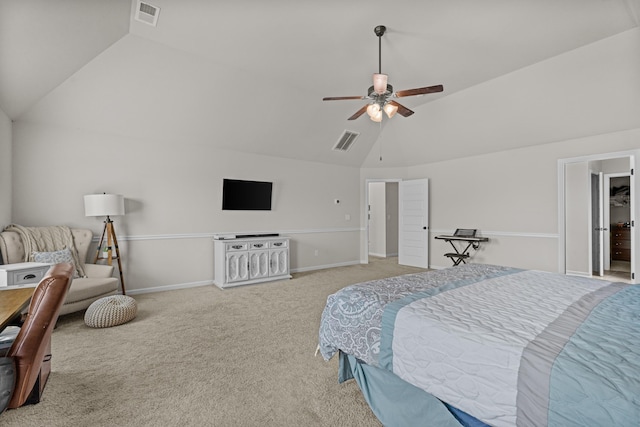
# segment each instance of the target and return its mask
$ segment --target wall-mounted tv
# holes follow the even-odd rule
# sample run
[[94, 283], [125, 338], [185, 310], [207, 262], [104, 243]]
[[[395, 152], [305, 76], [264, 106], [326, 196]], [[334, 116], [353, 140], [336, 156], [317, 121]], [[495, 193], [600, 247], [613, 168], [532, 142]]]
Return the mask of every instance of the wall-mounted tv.
[[272, 182], [253, 181], [230, 179], [223, 179], [222, 210], [271, 210], [272, 190]]

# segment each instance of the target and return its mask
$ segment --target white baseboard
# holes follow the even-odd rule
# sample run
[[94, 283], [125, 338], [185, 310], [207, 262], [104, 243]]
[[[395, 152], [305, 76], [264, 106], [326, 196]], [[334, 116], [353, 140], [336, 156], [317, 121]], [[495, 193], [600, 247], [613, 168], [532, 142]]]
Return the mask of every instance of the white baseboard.
[[[139, 289], [133, 289], [127, 290], [127, 295], [132, 295], [166, 291], [191, 288], [214, 285], [213, 279], [209, 281], [205, 281], [193, 282], [161, 286]], [[348, 262], [308, 267], [290, 270], [292, 273], [318, 270], [352, 265], [361, 264], [361, 261], [350, 261]]]
[[586, 277], [590, 278], [593, 277], [591, 273], [589, 273], [577, 271], [566, 270], [566, 275], [577, 276], [582, 277]]
[[203, 281], [186, 283], [169, 285], [160, 286], [148, 288], [127, 290], [127, 295], [133, 295], [140, 294], [157, 292], [173, 290], [184, 289], [198, 287], [212, 285], [214, 284], [213, 280], [208, 281]]
[[382, 254], [371, 252], [369, 252], [368, 255], [382, 258], [386, 258], [397, 257], [398, 255], [398, 253], [390, 253]]
[[319, 265], [308, 267], [299, 268], [295, 269], [291, 269], [292, 274], [293, 273], [300, 272], [304, 272], [318, 270], [332, 268], [337, 267], [348, 266], [350, 265], [363, 264], [359, 261], [349, 261], [347, 262], [324, 265]]

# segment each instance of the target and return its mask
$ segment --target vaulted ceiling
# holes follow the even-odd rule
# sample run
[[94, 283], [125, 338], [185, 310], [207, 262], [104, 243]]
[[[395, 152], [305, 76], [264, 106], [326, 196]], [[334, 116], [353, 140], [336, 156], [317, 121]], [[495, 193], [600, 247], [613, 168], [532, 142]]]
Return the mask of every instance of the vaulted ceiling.
[[[299, 0], [150, 0], [160, 11], [156, 27], [134, 20], [137, 0], [0, 0], [0, 108], [13, 120], [64, 126], [144, 140], [159, 144], [212, 144], [219, 148], [360, 167], [379, 153], [389, 155], [385, 166], [397, 166], [512, 148], [523, 144], [548, 143], [558, 136], [541, 134], [529, 140], [482, 128], [491, 144], [480, 145], [471, 136], [477, 129], [459, 133], [470, 121], [454, 122], [461, 109], [460, 95], [481, 86], [488, 94], [496, 81], [531, 66], [637, 27], [640, 11], [639, 0], [437, 0], [408, 1], [348, 0], [303, 1]], [[378, 125], [364, 116], [354, 121], [346, 121], [365, 101], [321, 101], [324, 96], [365, 95], [378, 66], [378, 40], [373, 30], [376, 25], [386, 25], [387, 32], [382, 39], [382, 70], [396, 90], [443, 84], [445, 92], [400, 100], [416, 113], [409, 118], [397, 116]], [[352, 149], [346, 154], [330, 150], [345, 129], [361, 133]], [[433, 144], [421, 159], [412, 155], [415, 144]], [[523, 88], [525, 95], [537, 88]], [[493, 117], [485, 110], [480, 117]]]

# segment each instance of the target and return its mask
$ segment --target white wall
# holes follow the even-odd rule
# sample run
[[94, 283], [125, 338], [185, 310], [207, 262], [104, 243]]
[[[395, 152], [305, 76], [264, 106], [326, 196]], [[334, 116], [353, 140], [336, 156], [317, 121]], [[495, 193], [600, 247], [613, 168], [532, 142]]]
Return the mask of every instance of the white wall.
[[632, 150], [640, 147], [640, 128], [632, 130], [590, 137], [472, 157], [411, 167], [407, 169], [407, 176], [400, 176], [398, 169], [361, 169], [361, 179], [392, 178], [414, 179], [419, 178], [429, 178], [430, 186], [430, 265], [435, 268], [451, 266], [443, 254], [450, 251], [446, 243], [434, 239], [435, 235], [451, 233], [456, 228], [477, 228], [484, 235], [490, 238], [490, 242], [474, 253], [473, 262], [498, 264], [551, 271], [558, 271], [558, 213], [557, 206], [558, 188], [557, 165], [559, 159], [602, 153]]
[[[359, 208], [358, 169], [354, 168], [299, 161], [214, 149], [205, 144], [191, 144], [187, 141], [158, 142], [18, 121], [14, 127], [14, 207], [13, 222], [28, 226], [63, 224], [76, 227], [87, 227], [100, 234], [103, 218], [84, 217], [83, 195], [106, 191], [125, 195], [126, 216], [114, 218], [124, 263], [126, 286], [131, 290], [164, 286], [184, 286], [209, 283], [213, 280], [213, 233], [278, 232], [292, 237], [291, 268], [298, 271], [359, 262], [360, 229], [358, 217]], [[221, 211], [222, 178], [226, 178], [273, 181], [273, 211]]]
[[2, 229], [11, 222], [12, 192], [12, 127], [11, 121], [5, 113], [0, 108], [0, 229]]

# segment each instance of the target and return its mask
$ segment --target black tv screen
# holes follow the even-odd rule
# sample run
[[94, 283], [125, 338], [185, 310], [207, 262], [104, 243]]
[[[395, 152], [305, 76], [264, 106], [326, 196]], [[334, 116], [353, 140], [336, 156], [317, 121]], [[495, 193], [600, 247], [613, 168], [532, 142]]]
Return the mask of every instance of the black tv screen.
[[229, 179], [223, 179], [222, 210], [271, 210], [272, 186], [272, 182], [252, 181]]

